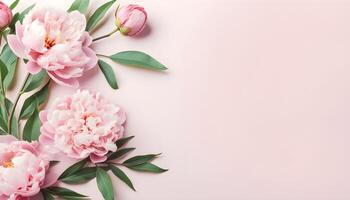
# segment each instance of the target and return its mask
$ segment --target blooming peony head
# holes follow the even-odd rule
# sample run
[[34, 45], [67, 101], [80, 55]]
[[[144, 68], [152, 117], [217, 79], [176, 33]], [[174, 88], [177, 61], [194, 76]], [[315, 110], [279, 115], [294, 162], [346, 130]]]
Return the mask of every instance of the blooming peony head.
[[34, 143], [30, 143], [23, 141], [17, 141], [17, 139], [11, 136], [0, 136], [0, 199], [11, 199], [9, 200], [25, 199], [28, 197], [36, 195], [40, 190], [40, 188], [44, 187], [46, 183], [47, 173], [46, 175], [49, 166], [49, 162], [41, 158], [40, 154], [38, 150], [38, 145]]
[[0, 1], [0, 30], [2, 30], [6, 28], [11, 23], [12, 19], [12, 14], [11, 10], [7, 5]]
[[78, 90], [75, 94], [61, 98], [56, 99], [53, 105], [47, 110], [41, 112], [40, 117], [42, 122], [41, 133], [39, 140], [41, 144], [45, 145], [50, 148], [54, 147], [58, 152], [62, 152], [71, 158], [82, 159], [90, 157], [91, 161], [95, 163], [104, 162], [107, 158], [107, 153], [111, 151], [113, 152], [117, 150], [116, 141], [123, 136], [124, 130], [124, 125], [126, 118], [125, 114], [121, 108], [113, 104], [109, 103], [97, 93], [91, 93], [85, 90], [83, 91]]
[[116, 24], [119, 29], [120, 32], [124, 35], [130, 36], [134, 36], [140, 33], [145, 28], [147, 20], [147, 14], [144, 8], [140, 6], [136, 5], [126, 5], [128, 6], [123, 6], [119, 8], [116, 14]]
[[86, 23], [85, 16], [77, 11], [69, 13], [55, 9], [35, 9], [24, 18], [23, 23], [17, 22], [16, 27], [16, 35], [8, 35], [8, 42], [11, 48], [17, 56], [29, 60], [27, 64], [28, 71], [33, 75], [45, 69], [50, 77], [56, 82], [61, 85], [77, 87], [79, 84], [77, 79], [83, 75], [87, 71], [96, 66], [97, 62], [96, 53], [90, 47], [92, 40], [91, 36], [85, 31]]

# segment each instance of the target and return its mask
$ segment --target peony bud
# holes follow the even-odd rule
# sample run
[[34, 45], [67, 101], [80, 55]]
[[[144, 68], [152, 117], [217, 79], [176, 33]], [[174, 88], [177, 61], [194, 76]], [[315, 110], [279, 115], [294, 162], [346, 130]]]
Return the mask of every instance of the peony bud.
[[145, 28], [147, 20], [147, 14], [143, 7], [141, 7], [137, 5], [126, 5], [128, 6], [123, 6], [119, 8], [116, 14], [116, 24], [119, 29], [120, 32], [124, 35], [130, 36], [134, 36], [138, 34]]
[[12, 13], [10, 9], [7, 5], [0, 1], [0, 30], [2, 30], [6, 28], [11, 23], [12, 17]]

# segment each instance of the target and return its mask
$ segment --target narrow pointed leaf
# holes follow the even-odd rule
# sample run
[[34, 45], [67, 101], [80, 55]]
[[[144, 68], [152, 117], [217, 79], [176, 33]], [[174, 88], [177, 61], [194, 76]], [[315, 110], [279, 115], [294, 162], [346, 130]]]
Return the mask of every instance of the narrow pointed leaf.
[[[8, 113], [9, 113], [13, 106], [13, 104], [10, 100], [6, 98], [0, 93], [0, 126], [4, 131], [8, 132], [8, 117], [9, 117]], [[16, 133], [12, 135], [15, 135], [16, 137], [17, 127], [17, 123], [15, 122], [13, 122], [13, 125], [12, 130], [15, 131], [11, 133]]]
[[[40, 125], [41, 125], [39, 117], [39, 112], [37, 108], [35, 108], [35, 110], [27, 121], [24, 127], [23, 132], [23, 139], [29, 142], [31, 142], [37, 140], [38, 140], [40, 133]], [[14, 121], [16, 121], [15, 119]]]
[[0, 129], [0, 135], [7, 135], [8, 134], [4, 129], [3, 130], [1, 126]]
[[117, 140], [115, 144], [116, 144], [118, 148], [120, 148], [130, 141], [130, 140], [134, 138], [136, 136], [132, 136], [128, 137], [125, 137], [118, 140]]
[[146, 163], [147, 162], [151, 161], [156, 158], [156, 157], [160, 155], [161, 154], [150, 154], [146, 155], [142, 155], [133, 157], [123, 162], [124, 165], [129, 166], [134, 166]]
[[8, 44], [5, 44], [2, 51], [0, 56], [0, 60], [6, 65], [8, 73], [3, 81], [3, 83], [5, 90], [7, 90], [13, 81], [17, 66], [18, 60], [17, 56], [13, 53]]
[[136, 149], [134, 148], [122, 148], [124, 149], [119, 149], [115, 152], [111, 154], [108, 158], [108, 160], [113, 160], [121, 157], [134, 150]]
[[111, 59], [116, 62], [122, 64], [134, 67], [145, 68], [153, 70], [168, 70], [165, 66], [149, 55], [145, 53], [138, 51], [123, 51], [125, 52], [120, 52], [116, 54], [110, 56]]
[[[8, 128], [8, 113], [6, 109], [5, 102], [4, 104], [4, 99], [0, 101], [0, 125], [1, 129], [2, 129], [7, 132]], [[3, 95], [1, 94], [0, 94], [1, 97]], [[3, 96], [2, 98], [4, 98]]]
[[87, 11], [89, 6], [90, 0], [75, 0], [72, 4], [70, 8], [69, 7], [68, 12], [71, 12], [76, 10], [83, 14], [85, 14]]
[[101, 193], [105, 200], [115, 200], [114, 190], [113, 189], [113, 185], [110, 177], [107, 173], [106, 171], [99, 167], [97, 167], [96, 174], [96, 179], [98, 187]]
[[118, 89], [118, 86], [114, 71], [113, 70], [111, 66], [107, 63], [101, 60], [100, 61], [99, 59], [98, 64], [106, 79], [110, 86], [114, 89]]
[[146, 172], [157, 173], [162, 173], [168, 171], [167, 169], [163, 169], [151, 163], [144, 163], [144, 164], [133, 166], [127, 167], [129, 168], [136, 171]]
[[53, 195], [58, 196], [64, 199], [79, 198], [85, 198], [88, 196], [83, 195], [66, 188], [58, 187], [49, 187], [44, 190]]
[[111, 165], [109, 165], [109, 167], [114, 175], [117, 177], [126, 184], [133, 190], [136, 191], [131, 181], [128, 177], [122, 170], [115, 166]]
[[32, 4], [32, 5], [26, 8], [26, 9], [19, 13], [17, 13], [13, 16], [10, 26], [9, 24], [10, 29], [10, 33], [15, 33], [15, 25], [18, 21], [22, 23], [24, 18], [35, 6], [35, 4]]
[[22, 22], [24, 18], [35, 6], [35, 4], [33, 4], [31, 5], [24, 10], [20, 13], [20, 22]]
[[18, 137], [18, 120], [17, 122], [16, 116], [13, 116], [12, 124], [11, 129], [11, 135], [12, 135], [16, 137]]
[[0, 76], [1, 86], [3, 86], [3, 83], [6, 76], [8, 72], [6, 64], [2, 61], [0, 59]]
[[82, 169], [87, 164], [88, 160], [89, 159], [85, 159], [83, 160], [78, 162], [74, 164], [67, 169], [62, 173], [58, 179], [60, 180], [65, 178], [74, 173]]
[[38, 74], [32, 75], [30, 77], [27, 84], [26, 84], [24, 88], [24, 92], [29, 92], [37, 88], [45, 81], [48, 76], [46, 72], [46, 70], [41, 70]]
[[7, 112], [8, 113], [9, 113], [13, 106], [13, 104], [7, 97], [5, 100], [5, 105]]
[[11, 22], [9, 26], [10, 30], [10, 33], [15, 33], [15, 25], [18, 21], [21, 22], [22, 22], [24, 18], [28, 13], [30, 11], [34, 8], [35, 4], [33, 4], [27, 8], [26, 9], [19, 13], [14, 14]]
[[41, 191], [41, 192], [43, 196], [44, 200], [55, 200], [55, 197], [48, 192], [44, 190]]
[[34, 111], [36, 107], [42, 105], [46, 100], [48, 96], [50, 82], [48, 82], [45, 86], [25, 100], [20, 112], [19, 119], [23, 119], [29, 117]]
[[91, 31], [102, 19], [109, 9], [116, 1], [117, 0], [112, 0], [104, 4], [96, 10], [93, 14], [89, 19], [87, 23], [86, 30], [87, 31]]
[[96, 177], [96, 167], [88, 167], [80, 170], [60, 180], [63, 182], [69, 184], [78, 184], [86, 182], [91, 180]]
[[17, 6], [20, 0], [15, 0], [10, 6], [9, 8], [12, 10]]

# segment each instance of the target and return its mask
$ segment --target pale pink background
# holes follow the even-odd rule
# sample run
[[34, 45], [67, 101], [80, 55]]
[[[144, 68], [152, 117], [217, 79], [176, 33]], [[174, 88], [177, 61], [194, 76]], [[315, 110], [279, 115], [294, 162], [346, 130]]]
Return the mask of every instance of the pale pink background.
[[[98, 69], [91, 71], [82, 81], [81, 87], [101, 92], [113, 102], [120, 104], [128, 113], [128, 133], [138, 137], [129, 145], [139, 147], [135, 153], [164, 152], [164, 156], [155, 162], [171, 170], [167, 173], [158, 176], [127, 171], [138, 191], [134, 193], [119, 181], [115, 180], [118, 199], [123, 200], [321, 200], [350, 200], [350, 194], [350, 30], [350, 1], [321, 0], [291, 1], [263, 0], [259, 1], [211, 0], [122, 0], [121, 3], [134, 2], [145, 6], [148, 12], [151, 31], [141, 38], [133, 39], [117, 35], [96, 44], [95, 49], [101, 53], [110, 54], [123, 50], [135, 49], [149, 52], [169, 67], [169, 73], [158, 73], [126, 67], [114, 64], [121, 90], [111, 90]], [[91, 196], [95, 200], [102, 199], [95, 185], [95, 180], [83, 186], [73, 187], [78, 191]], [[72, 0], [57, 1], [37, 0], [40, 4], [66, 9]], [[74, 90], [55, 86], [51, 90], [50, 103], [56, 95], [72, 94]], [[93, 35], [97, 36], [110, 31], [114, 26], [111, 18]], [[21, 9], [34, 1], [21, 1]], [[93, 1], [95, 7], [105, 1]], [[20, 72], [24, 74], [26, 69], [21, 68]]]

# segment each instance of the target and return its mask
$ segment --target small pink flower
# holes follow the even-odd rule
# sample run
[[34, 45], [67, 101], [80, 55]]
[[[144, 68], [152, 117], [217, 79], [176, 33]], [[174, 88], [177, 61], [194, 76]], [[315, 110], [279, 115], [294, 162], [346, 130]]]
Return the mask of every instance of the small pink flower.
[[24, 200], [39, 193], [40, 189], [51, 185], [56, 182], [57, 179], [48, 173], [49, 161], [43, 158], [41, 153], [38, 149], [38, 143], [30, 143], [23, 141], [19, 141], [12, 136], [0, 136], [0, 200]]
[[97, 95], [85, 90], [83, 91], [78, 90], [74, 95], [61, 98], [57, 98], [51, 108], [40, 113], [40, 117], [42, 122], [40, 142], [54, 153], [54, 149], [59, 150], [56, 152], [62, 152], [71, 158], [82, 159], [90, 157], [91, 161], [95, 163], [104, 162], [107, 158], [107, 153], [111, 151], [113, 152], [117, 150], [116, 141], [123, 136], [124, 130], [124, 125], [126, 118], [125, 114], [120, 107], [109, 103], [97, 93]]
[[23, 24], [16, 23], [16, 35], [8, 35], [8, 42], [11, 48], [18, 57], [24, 58], [30, 60], [27, 64], [28, 71], [32, 74], [36, 74], [43, 69], [47, 70], [50, 77], [56, 82], [61, 85], [76, 87], [80, 86], [77, 79], [87, 71], [96, 66], [97, 62], [97, 58], [96, 53], [89, 47], [92, 43], [92, 39], [88, 32], [85, 31], [86, 23], [85, 16], [77, 11], [69, 13], [60, 10], [52, 9], [35, 9], [24, 18]]
[[0, 30], [3, 30], [4, 29], [11, 23], [12, 19], [12, 13], [10, 9], [7, 5], [0, 1]]
[[119, 9], [118, 10], [116, 14], [116, 24], [120, 31], [123, 35], [132, 36], [134, 36], [140, 33], [145, 28], [147, 20], [147, 14], [144, 8], [140, 6], [136, 5], [126, 5], [128, 6], [124, 6]]

